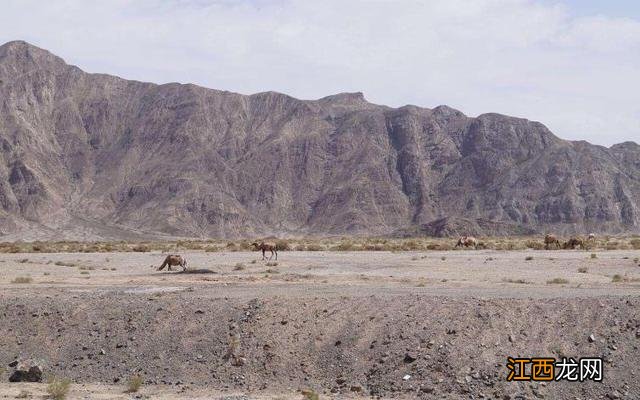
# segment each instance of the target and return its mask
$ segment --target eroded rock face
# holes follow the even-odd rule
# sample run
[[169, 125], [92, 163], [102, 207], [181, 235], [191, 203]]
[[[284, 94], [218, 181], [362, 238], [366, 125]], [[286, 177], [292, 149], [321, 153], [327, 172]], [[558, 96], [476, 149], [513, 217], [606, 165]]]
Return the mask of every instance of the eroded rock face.
[[608, 148], [558, 139], [541, 123], [489, 113], [472, 119], [446, 106], [427, 109], [411, 106], [395, 109], [368, 103], [361, 93], [345, 93], [307, 102], [270, 91], [249, 96], [180, 84], [156, 85], [83, 72], [46, 51], [22, 42], [9, 42], [0, 49], [0, 234], [31, 232], [31, 236], [55, 236], [119, 238], [160, 234], [188, 236], [237, 236], [304, 234], [386, 234], [402, 230], [445, 235], [472, 228], [472, 234], [506, 234], [552, 230], [560, 233], [597, 231], [616, 232], [640, 232], [640, 145], [625, 143]]

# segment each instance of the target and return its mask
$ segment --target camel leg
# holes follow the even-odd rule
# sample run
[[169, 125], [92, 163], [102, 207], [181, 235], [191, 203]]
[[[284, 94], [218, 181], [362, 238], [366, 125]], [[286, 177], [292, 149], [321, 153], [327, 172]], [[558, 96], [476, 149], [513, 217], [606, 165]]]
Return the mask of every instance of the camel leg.
[[158, 272], [159, 271], [163, 270], [167, 263], [165, 262], [158, 268]]
[[265, 253], [265, 249], [262, 249], [263, 262], [266, 258]]
[[273, 251], [275, 251], [275, 258], [277, 262], [278, 256], [277, 249]]

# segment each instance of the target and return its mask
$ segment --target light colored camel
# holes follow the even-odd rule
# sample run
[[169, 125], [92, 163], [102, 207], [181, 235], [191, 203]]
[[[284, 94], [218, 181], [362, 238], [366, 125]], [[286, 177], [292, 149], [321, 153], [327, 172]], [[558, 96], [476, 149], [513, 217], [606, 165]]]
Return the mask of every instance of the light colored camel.
[[182, 267], [184, 272], [187, 268], [187, 259], [179, 255], [167, 255], [167, 256], [162, 264], [158, 269], [158, 271], [163, 270], [165, 266], [168, 266], [168, 271], [172, 270], [171, 266], [178, 266], [178, 265]]
[[266, 242], [260, 241], [262, 242], [254, 242], [251, 244], [254, 248], [254, 250], [261, 250], [262, 252], [263, 260], [267, 259], [266, 258], [265, 253], [267, 251], [271, 251], [271, 255], [268, 260], [272, 260], [271, 259], [275, 254], [275, 260], [277, 260], [277, 247], [275, 243], [271, 242]]
[[550, 245], [552, 245], [552, 244], [556, 246], [556, 248], [560, 248], [561, 246], [559, 239], [553, 234], [547, 234], [544, 239], [545, 249], [548, 250], [550, 249]]
[[464, 236], [460, 237], [455, 247], [469, 247], [473, 246], [475, 250], [478, 246], [478, 241], [475, 237], [469, 236]]

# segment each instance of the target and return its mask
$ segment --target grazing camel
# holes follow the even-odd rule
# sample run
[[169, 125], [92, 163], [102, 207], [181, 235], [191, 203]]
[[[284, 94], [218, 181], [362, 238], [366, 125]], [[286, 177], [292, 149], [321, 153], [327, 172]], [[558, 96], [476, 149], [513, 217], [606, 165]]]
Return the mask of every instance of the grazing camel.
[[564, 249], [575, 249], [576, 247], [583, 248], [584, 248], [584, 241], [582, 238], [576, 237], [572, 237], [563, 245]]
[[266, 251], [270, 251], [272, 255], [268, 258], [269, 262], [274, 255], [275, 253], [275, 260], [277, 260], [277, 247], [275, 243], [270, 242], [266, 242], [260, 241], [262, 242], [254, 242], [251, 244], [254, 248], [254, 250], [261, 250], [262, 252], [263, 260], [267, 259], [266, 258], [265, 253]]
[[179, 255], [167, 255], [167, 256], [162, 264], [158, 269], [158, 271], [163, 270], [165, 266], [168, 266], [168, 271], [172, 271], [172, 266], [178, 266], [178, 265], [182, 267], [184, 272], [187, 268], [187, 259]]
[[478, 241], [475, 237], [469, 236], [464, 236], [460, 237], [455, 247], [469, 247], [473, 246], [475, 250], [478, 246]]
[[559, 239], [553, 234], [547, 234], [544, 239], [545, 247], [546, 250], [549, 250], [552, 244], [556, 246], [556, 248], [560, 248], [561, 246]]
[[590, 233], [588, 236], [587, 240], [590, 241], [594, 241], [596, 238], [596, 234], [594, 233]]

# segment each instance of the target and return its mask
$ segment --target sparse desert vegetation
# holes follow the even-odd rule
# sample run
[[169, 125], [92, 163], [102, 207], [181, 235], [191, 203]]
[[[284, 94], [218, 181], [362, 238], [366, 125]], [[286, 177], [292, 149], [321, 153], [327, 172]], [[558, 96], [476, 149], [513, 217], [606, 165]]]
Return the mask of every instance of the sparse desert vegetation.
[[[529, 318], [524, 310], [539, 306], [562, 322], [570, 315], [588, 322], [595, 316], [588, 311], [611, 303], [611, 297], [632, 301], [640, 285], [636, 250], [598, 250], [598, 260], [589, 261], [591, 252], [580, 250], [434, 250], [446, 247], [447, 239], [386, 239], [344, 238], [344, 245], [338, 248], [343, 238], [327, 238], [309, 242], [286, 240], [290, 251], [280, 252], [278, 261], [262, 260], [260, 253], [244, 250], [241, 241], [212, 242], [215, 252], [184, 242], [190, 250], [106, 252], [101, 253], [0, 254], [0, 284], [10, 289], [3, 293], [5, 304], [23, 304], [29, 308], [7, 307], [6, 327], [0, 326], [2, 337], [24, 337], [22, 346], [8, 340], [3, 355], [8, 361], [17, 355], [42, 351], [42, 336], [64, 316], [65, 329], [59, 333], [61, 342], [79, 342], [70, 350], [77, 368], [69, 367], [67, 353], [49, 352], [44, 356], [51, 360], [47, 374], [69, 377], [76, 384], [68, 397], [78, 397], [85, 386], [97, 382], [109, 385], [114, 397], [125, 396], [132, 370], [145, 378], [143, 394], [130, 396], [154, 397], [162, 387], [177, 390], [176, 382], [190, 382], [193, 374], [205, 368], [215, 368], [226, 383], [242, 371], [268, 387], [275, 378], [278, 385], [288, 385], [299, 377], [276, 367], [278, 375], [260, 369], [267, 357], [297, 357], [306, 369], [313, 368], [320, 351], [345, 357], [353, 341], [367, 335], [366, 359], [385, 359], [381, 373], [364, 382], [356, 374], [315, 393], [322, 398], [332, 398], [335, 393], [378, 393], [385, 398], [393, 398], [397, 391], [395, 371], [408, 367], [403, 360], [407, 352], [417, 346], [424, 349], [437, 348], [445, 340], [459, 340], [454, 352], [461, 357], [477, 357], [474, 346], [463, 345], [466, 330], [486, 332], [486, 317], [497, 323], [484, 347], [509, 339], [497, 336], [513, 328], [514, 318]], [[191, 271], [156, 271], [168, 253], [187, 257]], [[520, 352], [535, 344], [536, 337], [517, 337], [519, 329], [540, 329], [538, 315], [533, 315], [514, 331], [513, 345], [527, 339]], [[318, 344], [311, 356], [305, 341], [291, 339], [296, 333], [306, 335]], [[234, 356], [226, 361], [222, 359], [228, 337], [234, 337]], [[311, 377], [296, 387], [324, 388], [324, 382]], [[171, 350], [169, 354], [133, 351], [151, 345]], [[219, 385], [218, 377], [203, 374], [198, 385]], [[33, 283], [21, 287], [13, 282], [17, 277], [35, 276]], [[379, 334], [397, 326], [393, 341]], [[502, 248], [519, 247], [504, 237], [499, 241]], [[411, 379], [423, 386], [429, 382], [415, 372]], [[322, 247], [321, 253], [303, 250], [309, 245]], [[42, 397], [45, 388], [33, 389], [33, 397]], [[33, 324], [19, 327], [26, 315]], [[434, 388], [434, 393], [441, 394], [450, 388]], [[38, 326], [37, 337], [30, 334], [32, 326]], [[439, 363], [424, 359], [430, 369]], [[363, 368], [359, 361], [348, 359], [351, 364]], [[612, 315], [598, 312], [597, 319]], [[633, 309], [624, 305], [619, 312]], [[411, 337], [425, 341], [419, 345]], [[39, 279], [48, 272], [51, 278]], [[362, 250], [371, 245], [375, 250]]]
[[134, 374], [128, 378], [127, 383], [126, 393], [137, 393], [140, 389], [142, 386], [144, 382], [144, 378], [140, 375], [138, 374]]
[[[248, 251], [252, 249], [250, 244], [254, 239], [237, 240], [233, 241], [213, 239], [191, 240], [130, 242], [124, 241], [102, 242], [59, 241], [55, 242], [0, 242], [0, 253], [48, 253], [141, 252], [179, 252], [184, 251], [227, 252]], [[454, 246], [458, 238], [443, 238], [421, 237], [405, 238], [363, 237], [306, 238], [264, 239], [275, 241], [278, 251], [441, 251], [456, 250]], [[510, 237], [479, 237], [478, 249], [495, 250], [544, 250], [544, 236], [512, 236]], [[625, 250], [640, 249], [640, 238], [633, 236], [610, 236], [604, 235], [593, 240], [585, 241], [583, 250]], [[559, 238], [561, 243], [568, 241], [569, 237]], [[456, 251], [466, 251], [459, 247]], [[30, 259], [25, 259], [25, 264]]]
[[71, 380], [67, 379], [60, 379], [55, 377], [50, 379], [47, 388], [47, 392], [50, 399], [57, 400], [62, 400], [66, 399], [70, 389], [71, 385]]
[[20, 276], [15, 278], [10, 282], [17, 284], [28, 284], [33, 282], [33, 281], [32, 277], [28, 276]]
[[552, 279], [547, 281], [547, 284], [568, 284], [569, 282], [570, 281], [564, 278], [554, 278]]

